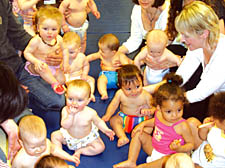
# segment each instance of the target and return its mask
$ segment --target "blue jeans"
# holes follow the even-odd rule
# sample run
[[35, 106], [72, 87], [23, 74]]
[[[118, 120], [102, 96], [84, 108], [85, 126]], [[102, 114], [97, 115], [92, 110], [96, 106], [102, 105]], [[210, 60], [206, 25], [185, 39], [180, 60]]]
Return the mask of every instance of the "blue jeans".
[[29, 95], [29, 100], [28, 107], [38, 113], [39, 112], [60, 112], [63, 106], [65, 106], [65, 96], [56, 94], [51, 87], [51, 85], [46, 82], [39, 76], [33, 76], [28, 73], [24, 68], [24, 63], [20, 68], [16, 74], [18, 79], [21, 83], [22, 84], [28, 87], [29, 91], [28, 97]]

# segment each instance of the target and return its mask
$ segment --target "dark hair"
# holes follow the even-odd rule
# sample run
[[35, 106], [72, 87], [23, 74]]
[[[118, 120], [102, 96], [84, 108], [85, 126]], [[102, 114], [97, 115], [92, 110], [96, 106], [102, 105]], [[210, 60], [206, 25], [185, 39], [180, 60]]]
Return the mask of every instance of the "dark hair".
[[68, 167], [68, 164], [62, 159], [56, 156], [51, 155], [47, 155], [45, 156], [44, 156], [36, 163], [35, 168], [48, 168], [63, 167]]
[[208, 109], [209, 115], [216, 119], [219, 119], [217, 120], [221, 121], [225, 120], [225, 92], [222, 92], [220, 93], [215, 94], [210, 98], [209, 103], [209, 107]]
[[[151, 6], [157, 8], [163, 5], [165, 1], [166, 0], [155, 0], [153, 5]], [[132, 2], [138, 5], [139, 5], [139, 4], [138, 0], [132, 0]]]
[[125, 64], [127, 65], [122, 65], [120, 69], [118, 69], [118, 84], [120, 89], [124, 83], [125, 85], [133, 82], [134, 81], [138, 80], [138, 77], [142, 78], [141, 79], [141, 81], [143, 81], [143, 77], [141, 73], [141, 72], [136, 65], [130, 64]]
[[183, 80], [181, 76], [177, 75], [174, 73], [168, 73], [170, 74], [166, 74], [164, 78], [167, 82], [159, 87], [157, 91], [153, 94], [154, 102], [155, 105], [157, 105], [161, 106], [163, 101], [168, 100], [172, 100], [176, 101], [180, 100], [185, 103], [187, 103], [188, 102], [185, 96], [185, 90], [181, 87], [179, 86], [182, 84]]
[[183, 7], [183, 0], [171, 0], [170, 2], [169, 15], [168, 19], [167, 24], [166, 32], [169, 40], [172, 41], [175, 39], [178, 33], [176, 29], [175, 28], [175, 24], [174, 22], [176, 17], [181, 11]]
[[27, 95], [25, 91], [21, 86], [14, 73], [10, 68], [9, 66], [2, 62], [0, 62], [0, 80], [1, 78], [0, 87], [0, 105], [1, 109], [0, 116], [0, 123], [4, 122], [6, 120], [15, 118], [17, 116], [22, 113], [22, 112], [25, 108], [27, 104]]

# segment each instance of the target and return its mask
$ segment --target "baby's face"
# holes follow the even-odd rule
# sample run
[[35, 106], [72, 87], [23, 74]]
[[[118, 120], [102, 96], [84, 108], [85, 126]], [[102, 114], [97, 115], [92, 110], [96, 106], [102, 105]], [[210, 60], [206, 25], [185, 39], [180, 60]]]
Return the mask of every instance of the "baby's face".
[[111, 58], [115, 55], [115, 52], [114, 52], [105, 45], [99, 44], [99, 52], [104, 59]]
[[75, 113], [83, 110], [86, 105], [90, 102], [89, 93], [84, 89], [86, 88], [69, 87], [67, 91], [66, 98], [66, 102], [67, 106], [72, 113]]
[[73, 43], [71, 44], [66, 46], [67, 50], [68, 48], [69, 57], [73, 59], [75, 59], [77, 55], [80, 51], [81, 47], [77, 44]]
[[42, 137], [32, 137], [26, 138], [23, 140], [23, 144], [24, 148], [28, 155], [33, 156], [39, 156], [44, 152], [46, 151], [47, 145], [46, 136], [43, 135]]
[[59, 32], [59, 26], [56, 20], [52, 19], [46, 19], [44, 20], [40, 23], [38, 25], [38, 30], [40, 35], [44, 41], [48, 41], [49, 42], [55, 39], [57, 36]]
[[158, 43], [154, 43], [148, 44], [147, 42], [147, 46], [148, 54], [153, 57], [158, 57], [162, 56], [166, 46], [162, 44]]
[[141, 78], [137, 79], [139, 80], [135, 80], [128, 84], [122, 84], [122, 88], [121, 88], [124, 94], [128, 97], [132, 97], [134, 98], [138, 96], [142, 93], [142, 85]]

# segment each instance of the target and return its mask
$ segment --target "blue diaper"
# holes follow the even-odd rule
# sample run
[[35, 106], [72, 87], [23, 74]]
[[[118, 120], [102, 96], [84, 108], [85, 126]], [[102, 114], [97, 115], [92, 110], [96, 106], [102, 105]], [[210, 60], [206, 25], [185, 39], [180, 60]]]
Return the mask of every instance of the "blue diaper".
[[116, 89], [119, 87], [117, 86], [118, 80], [118, 73], [114, 71], [101, 71], [99, 74], [100, 77], [103, 73], [107, 78], [108, 82], [107, 85], [107, 89]]

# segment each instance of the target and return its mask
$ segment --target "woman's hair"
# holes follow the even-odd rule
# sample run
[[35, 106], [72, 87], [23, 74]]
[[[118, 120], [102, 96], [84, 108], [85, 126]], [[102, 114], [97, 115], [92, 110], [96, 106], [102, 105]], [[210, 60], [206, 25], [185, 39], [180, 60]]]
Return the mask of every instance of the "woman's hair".
[[178, 33], [176, 29], [175, 28], [175, 24], [174, 24], [176, 16], [180, 13], [183, 7], [183, 1], [185, 0], [171, 0], [170, 3], [169, 14], [167, 24], [166, 32], [168, 37], [170, 41], [172, 41], [176, 38]]
[[225, 120], [225, 92], [220, 92], [222, 93], [217, 93], [212, 96], [209, 101], [209, 109], [208, 107], [209, 116], [213, 116], [212, 117], [219, 120], [220, 121], [221, 121]]
[[118, 70], [118, 84], [120, 89], [123, 85], [126, 85], [134, 82], [135, 81], [140, 80], [137, 78], [141, 78], [141, 81], [143, 81], [143, 77], [141, 73], [141, 72], [136, 65], [131, 64], [127, 64], [125, 65], [121, 65], [123, 66], [119, 69]]
[[167, 161], [165, 165], [165, 168], [195, 168], [194, 164], [190, 156], [185, 153], [178, 153], [171, 155], [169, 159]]
[[51, 155], [48, 155], [44, 156], [36, 163], [34, 168], [67, 168], [69, 167], [67, 163], [62, 159], [56, 156]]
[[[153, 5], [151, 6], [157, 8], [163, 5], [165, 1], [166, 0], [155, 0]], [[139, 5], [139, 4], [138, 0], [132, 0], [132, 2], [138, 5]]]
[[120, 44], [119, 39], [113, 34], [106, 34], [102, 36], [99, 40], [99, 44], [106, 46], [106, 47], [112, 51], [118, 51]]
[[188, 102], [185, 96], [185, 90], [181, 87], [179, 86], [182, 84], [183, 80], [181, 76], [177, 75], [174, 73], [168, 73], [170, 74], [166, 74], [164, 78], [167, 82], [161, 85], [158, 89], [153, 95], [155, 107], [156, 106], [158, 105], [161, 106], [163, 101], [170, 100], [176, 101], [180, 100], [185, 103], [187, 103]]
[[0, 116], [0, 124], [6, 120], [15, 118], [17, 116], [22, 113], [22, 112], [25, 108], [27, 104], [27, 96], [26, 92], [21, 86], [14, 73], [10, 68], [9, 66], [2, 62], [0, 62], [0, 80], [1, 78], [0, 87], [0, 105], [1, 109]]
[[219, 37], [220, 32], [218, 15], [217, 16], [212, 8], [203, 2], [197, 1], [195, 1], [184, 7], [180, 14], [176, 17], [175, 22], [175, 26], [177, 31], [184, 34], [191, 36], [195, 36], [203, 34], [204, 31], [207, 30], [209, 31], [208, 40], [208, 42], [211, 48], [214, 48], [217, 44]]

